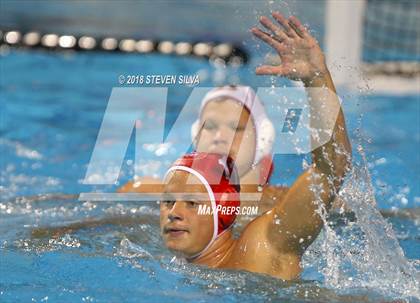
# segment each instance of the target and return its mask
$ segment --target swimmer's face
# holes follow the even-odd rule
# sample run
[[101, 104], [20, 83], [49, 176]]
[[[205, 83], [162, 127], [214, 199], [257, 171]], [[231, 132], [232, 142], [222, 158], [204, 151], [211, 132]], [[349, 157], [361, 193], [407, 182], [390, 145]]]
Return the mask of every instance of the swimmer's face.
[[197, 151], [202, 152], [213, 152], [228, 155], [234, 159], [240, 177], [250, 170], [254, 157], [256, 141], [256, 133], [252, 119], [250, 119], [250, 113], [246, 108], [236, 101], [231, 99], [223, 99], [209, 102], [202, 111], [201, 120], [202, 127], [198, 137], [197, 146]]
[[[193, 175], [183, 171], [176, 171], [169, 174], [166, 180], [168, 180], [164, 187], [164, 193], [160, 203], [160, 219], [161, 235], [166, 247], [177, 255], [187, 256], [192, 256], [202, 251], [211, 240], [213, 235], [213, 216], [209, 214], [208, 215], [198, 214], [199, 205], [202, 204], [211, 207], [210, 201], [203, 201], [203, 196], [208, 197], [206, 189], [202, 183]], [[197, 196], [201, 194], [201, 198]]]

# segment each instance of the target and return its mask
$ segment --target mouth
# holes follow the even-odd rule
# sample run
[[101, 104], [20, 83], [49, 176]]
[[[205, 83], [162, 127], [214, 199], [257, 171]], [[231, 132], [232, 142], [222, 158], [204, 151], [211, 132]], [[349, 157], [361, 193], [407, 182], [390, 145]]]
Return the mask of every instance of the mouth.
[[164, 233], [165, 234], [166, 234], [173, 237], [178, 237], [183, 235], [189, 232], [186, 228], [174, 227], [165, 227], [163, 231]]
[[227, 149], [227, 144], [221, 143], [214, 143], [212, 144], [211, 144], [209, 149], [214, 152], [215, 151], [222, 153], [222, 152], [225, 153]]
[[223, 141], [213, 141], [211, 145], [214, 146], [227, 146], [227, 142]]

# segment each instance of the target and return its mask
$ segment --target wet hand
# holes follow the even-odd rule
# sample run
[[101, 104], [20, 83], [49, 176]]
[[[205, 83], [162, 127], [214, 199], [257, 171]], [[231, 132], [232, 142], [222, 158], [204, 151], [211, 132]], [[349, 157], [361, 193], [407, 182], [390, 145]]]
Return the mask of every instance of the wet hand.
[[267, 30], [267, 32], [255, 27], [250, 31], [258, 38], [272, 47], [278, 54], [281, 60], [280, 65], [263, 65], [256, 68], [256, 74], [261, 75], [274, 75], [283, 76], [293, 80], [311, 81], [318, 77], [321, 77], [328, 73], [323, 53], [317, 41], [301, 23], [297, 18], [293, 16], [287, 19], [283, 15], [278, 12], [273, 12], [272, 15], [277, 22], [275, 23], [265, 16], [260, 17], [260, 22]]

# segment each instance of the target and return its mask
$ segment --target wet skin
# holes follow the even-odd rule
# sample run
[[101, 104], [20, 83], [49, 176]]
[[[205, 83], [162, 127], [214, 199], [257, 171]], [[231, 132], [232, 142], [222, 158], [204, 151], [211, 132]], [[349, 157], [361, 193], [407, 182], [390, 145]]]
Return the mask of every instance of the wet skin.
[[[260, 215], [246, 226], [238, 239], [233, 239], [231, 231], [222, 234], [207, 250], [192, 262], [218, 268], [232, 268], [267, 274], [284, 279], [295, 279], [301, 271], [300, 263], [303, 253], [319, 234], [323, 224], [319, 212], [320, 207], [328, 211], [351, 165], [351, 147], [347, 135], [343, 112], [340, 108], [330, 141], [312, 151], [312, 165], [301, 174], [288, 190], [274, 186], [264, 186], [262, 200], [271, 202], [272, 207], [266, 212]], [[306, 87], [326, 88], [335, 93], [335, 89], [332, 79], [325, 63], [324, 56], [317, 42], [295, 16], [286, 19], [279, 12], [273, 13], [274, 23], [266, 17], [262, 17], [260, 21], [262, 25], [268, 32], [255, 28], [251, 32], [258, 38], [272, 47], [278, 54], [281, 59], [281, 64], [274, 66], [260, 66], [255, 72], [260, 75], [274, 75], [301, 80]], [[171, 203], [161, 204], [161, 212], [162, 236], [167, 247], [177, 253], [188, 257], [199, 251], [207, 245], [213, 231], [213, 224], [210, 217], [197, 217], [191, 199], [174, 195]], [[166, 185], [159, 181], [156, 188], [164, 188], [164, 193], [171, 194], [186, 190], [186, 172], [177, 172]], [[323, 109], [317, 106], [317, 95], [307, 91], [312, 100], [311, 111], [326, 114]], [[120, 192], [135, 191], [144, 191], [143, 185], [136, 186], [132, 183], [123, 187]], [[232, 136], [225, 123], [221, 122], [220, 135]], [[336, 96], [325, 101], [334, 106], [338, 103]], [[251, 135], [238, 135], [243, 140], [251, 141]], [[254, 156], [250, 154], [243, 158], [245, 163], [249, 163], [249, 159]], [[256, 186], [258, 178], [253, 178]], [[233, 155], [239, 157], [240, 151]], [[199, 187], [198, 192], [204, 189]], [[202, 141], [204, 132], [200, 137]]]
[[210, 207], [210, 201], [204, 201], [193, 194], [200, 193], [208, 194], [205, 188], [195, 176], [182, 171], [176, 171], [168, 176], [169, 183], [165, 184], [163, 197], [160, 202], [160, 219], [161, 235], [167, 248], [177, 255], [186, 256], [193, 256], [202, 250], [211, 240], [213, 233], [213, 215], [198, 215], [198, 204], [204, 204]]
[[[302, 173], [285, 194], [273, 187], [265, 187], [264, 192], [268, 188], [274, 205], [272, 209], [261, 215], [247, 225], [238, 239], [233, 239], [230, 232], [226, 232], [220, 237], [201, 255], [192, 262], [219, 268], [233, 268], [262, 273], [285, 279], [293, 279], [299, 276], [301, 270], [300, 263], [302, 255], [320, 232], [323, 222], [319, 214], [321, 209], [328, 211], [336, 195], [351, 164], [351, 146], [347, 135], [343, 113], [340, 109], [329, 141], [311, 152], [312, 158], [312, 165]], [[335, 107], [339, 104], [332, 79], [325, 62], [323, 53], [316, 40], [296, 17], [286, 18], [278, 12], [274, 12], [272, 16], [275, 22], [266, 17], [260, 17], [260, 23], [267, 31], [252, 27], [252, 32], [257, 38], [271, 46], [279, 55], [282, 63], [272, 66], [264, 65], [257, 68], [256, 73], [260, 75], [276, 75], [302, 81], [306, 87], [326, 88], [332, 93], [324, 100], [326, 105], [320, 106], [319, 97], [313, 90], [307, 89], [311, 102], [310, 106], [311, 116], [319, 116], [326, 121], [329, 117], [326, 109]], [[182, 188], [182, 182], [178, 181], [176, 186]], [[213, 229], [207, 225], [200, 228]]]
[[[196, 140], [197, 151], [202, 152], [214, 152], [222, 154], [227, 154], [234, 159], [240, 177], [241, 189], [241, 193], [258, 193], [260, 165], [252, 166], [255, 154], [256, 135], [255, 126], [248, 110], [238, 102], [231, 99], [221, 98], [209, 102], [203, 109], [200, 119], [200, 130]], [[287, 187], [264, 185], [262, 192], [262, 199], [258, 201], [248, 201], [241, 199], [241, 205], [258, 206], [258, 213], [261, 214], [273, 207], [273, 191], [275, 191], [276, 198], [281, 199], [287, 191]], [[135, 182], [129, 182], [117, 190], [122, 193], [129, 192], [158, 192], [162, 190], [162, 184], [160, 180], [148, 177], [141, 177]], [[253, 216], [241, 216], [237, 218], [244, 223], [248, 223]]]
[[[297, 220], [296, 216], [302, 216], [302, 204], [295, 201], [289, 201], [289, 215], [283, 214], [279, 215], [277, 210], [273, 209], [249, 223], [243, 231], [238, 239], [233, 239], [231, 231], [225, 232], [205, 251], [198, 257], [190, 261], [194, 263], [216, 268], [225, 268], [238, 269], [267, 274], [284, 279], [295, 279], [301, 271], [300, 260], [303, 247], [309, 245], [316, 236], [322, 224], [319, 219], [304, 221], [302, 225], [294, 223], [301, 220]], [[195, 176], [183, 171], [176, 171], [169, 176], [168, 181], [165, 185], [163, 198], [160, 204], [160, 222], [162, 238], [166, 247], [176, 255], [188, 258], [195, 255], [203, 250], [211, 240], [213, 232], [213, 216], [198, 214], [198, 204], [210, 205], [210, 202], [194, 198], [194, 193], [202, 193], [207, 194], [205, 187], [199, 183]], [[305, 237], [305, 241], [301, 242], [289, 239], [296, 236]], [[304, 230], [307, 224], [316, 225], [316, 227]], [[197, 185], [190, 185], [193, 181]]]
[[209, 152], [229, 155], [234, 160], [240, 176], [244, 176], [250, 169], [254, 159], [255, 154], [256, 136], [255, 127], [248, 110], [235, 100], [222, 98], [224, 99], [210, 101], [205, 107], [200, 118], [201, 127], [198, 136], [196, 145], [199, 152]]

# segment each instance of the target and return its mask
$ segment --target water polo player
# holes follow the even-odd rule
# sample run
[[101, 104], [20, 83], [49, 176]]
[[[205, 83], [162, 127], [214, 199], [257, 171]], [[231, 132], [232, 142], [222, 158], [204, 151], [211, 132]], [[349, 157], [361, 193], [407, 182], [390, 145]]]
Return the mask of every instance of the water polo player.
[[[229, 227], [224, 233], [214, 232], [216, 223], [208, 224], [212, 217], [197, 217], [192, 210], [188, 212], [188, 205], [194, 208], [194, 203], [184, 203], [181, 197], [175, 198], [172, 207], [169, 202], [161, 205], [168, 205], [167, 209], [161, 209], [163, 224], [163, 234], [166, 245], [172, 250], [178, 251], [190, 258], [196, 255], [193, 262], [215, 267], [227, 267], [265, 273], [286, 279], [292, 279], [298, 276], [300, 269], [300, 257], [322, 228], [322, 221], [318, 213], [321, 208], [328, 210], [338, 191], [351, 164], [351, 147], [348, 139], [342, 110], [340, 109], [336, 118], [329, 141], [311, 152], [312, 162], [285, 193], [283, 188], [266, 184], [263, 188], [261, 201], [269, 203], [272, 207], [247, 225], [237, 240], [232, 239]], [[248, 99], [240, 96], [253, 96], [252, 91], [245, 87], [224, 87], [211, 91], [203, 101], [199, 120], [192, 128], [192, 133], [198, 152], [214, 152], [222, 157], [231, 156], [235, 161], [238, 168], [241, 185], [251, 178], [255, 186], [268, 180], [261, 180], [261, 172], [271, 171], [271, 163], [260, 165], [261, 161], [269, 162], [271, 150], [270, 141], [274, 139], [274, 132], [270, 133], [269, 123], [261, 110], [254, 110], [255, 105], [247, 109]], [[263, 66], [256, 69], [257, 74], [266, 75], [277, 75], [302, 80], [306, 87], [324, 87], [335, 93], [335, 88], [325, 62], [323, 54], [317, 42], [294, 16], [288, 19], [275, 12], [276, 25], [266, 17], [261, 17], [261, 23], [269, 32], [254, 28], [253, 33], [276, 50], [281, 60], [281, 64], [276, 66]], [[183, 170], [174, 170], [165, 179], [165, 184], [159, 181], [157, 188], [164, 187], [166, 193], [176, 190], [186, 191], [184, 178], [188, 175], [193, 179], [198, 177]], [[312, 101], [311, 108], [321, 120], [328, 118], [329, 109], [315, 93], [307, 92]], [[240, 114], [239, 124], [236, 129], [229, 130], [229, 116], [226, 112]], [[131, 184], [121, 190], [147, 192], [151, 189], [141, 184], [137, 187]], [[338, 98], [334, 95], [328, 100], [332, 107], [339, 105]], [[219, 134], [214, 135], [212, 127], [205, 123], [211, 119]], [[265, 145], [259, 145], [260, 135], [267, 136]], [[229, 136], [234, 136], [232, 146], [228, 146], [222, 141], [228, 141]], [[239, 149], [244, 139], [249, 146], [243, 151]], [[210, 195], [202, 182], [199, 191]], [[266, 125], [262, 131], [258, 130], [262, 123]], [[225, 103], [221, 106], [214, 106], [218, 102]], [[254, 96], [252, 102], [260, 102]], [[215, 114], [208, 115], [213, 109]], [[168, 225], [167, 220], [175, 223]], [[206, 226], [201, 220], [207, 220]], [[196, 229], [199, 225], [205, 229]], [[246, 123], [249, 119], [254, 123]]]
[[[222, 233], [216, 232], [216, 216], [213, 220], [209, 217], [198, 219], [193, 210], [187, 208], [189, 202], [175, 199], [170, 203], [161, 206], [161, 224], [163, 228], [163, 235], [166, 246], [172, 250], [180, 252], [190, 258], [192, 262], [213, 267], [239, 269], [262, 273], [285, 279], [293, 279], [299, 276], [301, 269], [301, 258], [305, 250], [314, 240], [321, 230], [323, 223], [319, 213], [329, 209], [341, 186], [346, 173], [351, 166], [351, 148], [346, 130], [343, 113], [340, 107], [328, 142], [316, 148], [311, 152], [312, 164], [301, 174], [282, 198], [276, 198], [282, 193], [275, 187], [268, 187], [269, 196], [265, 188], [263, 198], [273, 201], [273, 208], [256, 218], [245, 227], [238, 239], [233, 239], [229, 229]], [[274, 48], [282, 61], [278, 66], [262, 66], [257, 68], [256, 74], [285, 76], [292, 79], [299, 79], [308, 87], [326, 88], [335, 93], [335, 87], [326, 65], [324, 56], [317, 42], [296, 17], [285, 18], [279, 13], [273, 13], [276, 24], [266, 17], [260, 19], [261, 24], [266, 28], [267, 32], [257, 28], [251, 29], [254, 35]], [[172, 176], [166, 178], [165, 193], [185, 188], [186, 178], [197, 178], [197, 173], [203, 173], [201, 180], [206, 178], [206, 171], [198, 171], [192, 175], [186, 170], [173, 169]], [[319, 122], [329, 118], [329, 108], [339, 105], [338, 97], [329, 95], [327, 107], [315, 92], [308, 90], [308, 95], [312, 100], [311, 109], [319, 118]], [[206, 189], [203, 182], [200, 192], [207, 192], [211, 197], [211, 191]], [[180, 227], [179, 231], [172, 234], [170, 227]], [[197, 235], [194, 226], [201, 226], [200, 235]], [[200, 238], [200, 244], [190, 240], [196, 237]], [[207, 220], [206, 224], [199, 220]], [[194, 222], [190, 227], [189, 222]]]
[[[292, 188], [283, 200], [275, 203], [274, 208], [255, 219], [246, 226], [237, 239], [233, 238], [231, 227], [233, 226], [240, 203], [239, 196], [240, 187], [232, 160], [228, 157], [214, 153], [195, 153], [184, 156], [177, 160], [167, 172], [164, 181], [164, 189], [160, 205], [160, 219], [161, 235], [167, 248], [177, 255], [186, 258], [189, 262], [216, 268], [235, 269], [267, 274], [282, 279], [289, 280], [297, 278], [301, 271], [301, 258], [305, 250], [316, 238], [322, 227], [322, 222], [318, 212], [319, 205], [314, 203], [316, 194], [309, 189], [312, 185], [326, 189], [321, 199], [327, 208], [331, 198], [328, 192], [328, 182], [320, 172], [319, 178], [302, 177], [298, 188]], [[211, 213], [199, 213], [202, 206], [213, 209]]]
[[[229, 156], [234, 160], [237, 167], [241, 185], [245, 186], [247, 191], [257, 191], [257, 186], [267, 185], [273, 170], [272, 155], [272, 146], [275, 139], [275, 132], [273, 124], [267, 116], [262, 103], [251, 87], [245, 86], [223, 86], [211, 90], [206, 94], [201, 103], [198, 119], [191, 127], [191, 136], [196, 151], [203, 152], [218, 153]], [[142, 191], [138, 184], [150, 182], [155, 183], [159, 181], [144, 176], [140, 182], [130, 182], [118, 190], [122, 192], [131, 192]]]
[[[238, 169], [243, 192], [256, 192], [262, 188], [263, 197], [258, 205], [263, 212], [271, 207], [273, 198], [280, 199], [287, 193], [287, 188], [272, 185], [268, 184], [273, 168], [272, 161], [272, 145], [275, 138], [275, 132], [272, 122], [268, 119], [261, 101], [250, 87], [242, 86], [226, 86], [212, 90], [203, 98], [198, 119], [192, 126], [191, 131], [193, 141], [197, 151], [204, 152], [217, 152], [228, 155], [234, 159]], [[279, 13], [273, 13], [276, 24], [266, 17], [261, 17], [260, 22], [269, 32], [265, 32], [256, 28], [251, 29], [254, 35], [274, 48], [282, 62], [276, 66], [261, 66], [256, 69], [256, 73], [260, 75], [276, 75], [302, 81], [306, 88], [328, 88], [330, 92], [335, 93], [335, 88], [326, 64], [323, 53], [316, 40], [300, 22], [296, 17], [285, 18]], [[337, 139], [342, 144], [333, 146], [329, 144], [327, 147], [340, 149], [343, 155], [350, 157], [351, 150], [346, 131], [343, 114], [340, 110], [335, 127]], [[161, 181], [147, 177], [142, 177], [136, 182], [130, 182], [120, 188], [118, 192], [141, 192], [145, 191], [138, 185], [150, 183], [160, 183]], [[346, 170], [348, 160], [341, 156], [330, 163], [338, 170]], [[307, 91], [314, 104], [321, 97]], [[327, 150], [328, 155], [337, 155], [336, 150]], [[325, 110], [320, 107], [318, 114], [322, 116]]]

